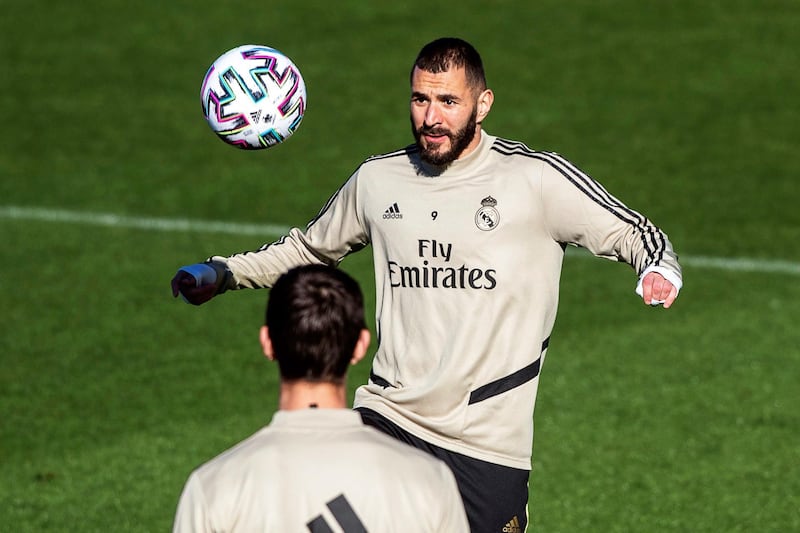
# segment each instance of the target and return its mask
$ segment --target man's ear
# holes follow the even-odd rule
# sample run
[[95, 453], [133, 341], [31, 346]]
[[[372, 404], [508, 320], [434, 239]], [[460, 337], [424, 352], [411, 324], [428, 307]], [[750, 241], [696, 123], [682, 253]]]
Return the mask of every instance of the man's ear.
[[259, 338], [263, 353], [269, 359], [273, 361], [275, 360], [272, 343], [269, 334], [269, 328], [265, 325], [260, 328]]
[[483, 120], [488, 114], [491, 108], [493, 103], [494, 97], [493, 93], [491, 89], [486, 89], [478, 96], [477, 104], [476, 123], [480, 124]]
[[362, 329], [354, 349], [353, 355], [350, 362], [351, 365], [354, 365], [360, 361], [366, 354], [370, 345], [371, 335], [368, 329]]

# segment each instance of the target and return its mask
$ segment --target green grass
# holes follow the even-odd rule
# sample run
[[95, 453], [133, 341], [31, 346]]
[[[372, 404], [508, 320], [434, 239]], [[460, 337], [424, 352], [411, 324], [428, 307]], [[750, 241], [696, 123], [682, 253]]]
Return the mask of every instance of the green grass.
[[[220, 2], [9, 2], [0, 21], [0, 60], [5, 74], [0, 109], [6, 123], [0, 134], [0, 207], [13, 205], [142, 216], [295, 225], [306, 223], [364, 157], [408, 144], [407, 80], [410, 63], [422, 43], [441, 35], [460, 35], [477, 44], [497, 99], [485, 127], [491, 132], [564, 154], [665, 229], [686, 261], [686, 287], [672, 310], [646, 309], [632, 293], [634, 278], [625, 266], [570, 254], [563, 273], [561, 309], [542, 376], [537, 408], [530, 510], [535, 531], [551, 532], [710, 532], [791, 531], [800, 529], [800, 389], [796, 377], [800, 371], [800, 287], [796, 274], [729, 271], [691, 266], [691, 257], [747, 257], [800, 263], [800, 211], [796, 210], [800, 77], [797, 67], [799, 4], [790, 0], [762, 2], [534, 2], [491, 1], [370, 3], [353, 1], [233, 7]], [[276, 407], [276, 371], [258, 352], [257, 336], [267, 292], [245, 290], [196, 309], [171, 299], [168, 282], [177, 267], [210, 255], [253, 249], [262, 239], [235, 235], [151, 231], [0, 218], [0, 276], [5, 298], [0, 326], [0, 519], [3, 531], [168, 531], [180, 490], [191, 469], [266, 424]], [[274, 150], [247, 154], [216, 140], [200, 117], [199, 87], [209, 63], [224, 50], [246, 42], [270, 44], [287, 52], [302, 69], [309, 91], [308, 113], [296, 137]], [[371, 260], [367, 251], [344, 261], [373, 301]], [[366, 380], [367, 363], [352, 372], [351, 389]]]

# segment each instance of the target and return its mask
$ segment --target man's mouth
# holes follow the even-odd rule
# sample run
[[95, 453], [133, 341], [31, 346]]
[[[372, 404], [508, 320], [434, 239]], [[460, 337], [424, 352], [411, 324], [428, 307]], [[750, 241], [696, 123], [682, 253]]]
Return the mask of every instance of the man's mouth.
[[430, 130], [428, 131], [422, 131], [422, 134], [427, 142], [434, 144], [440, 144], [449, 138], [448, 132], [440, 130]]

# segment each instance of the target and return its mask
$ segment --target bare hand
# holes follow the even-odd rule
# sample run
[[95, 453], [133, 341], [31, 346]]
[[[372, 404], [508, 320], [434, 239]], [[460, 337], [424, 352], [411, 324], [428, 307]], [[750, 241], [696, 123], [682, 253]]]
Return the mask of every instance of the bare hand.
[[670, 307], [677, 297], [678, 293], [677, 288], [660, 274], [656, 272], [650, 272], [642, 279], [642, 295], [644, 303], [648, 305], [657, 305], [662, 302], [665, 309]]

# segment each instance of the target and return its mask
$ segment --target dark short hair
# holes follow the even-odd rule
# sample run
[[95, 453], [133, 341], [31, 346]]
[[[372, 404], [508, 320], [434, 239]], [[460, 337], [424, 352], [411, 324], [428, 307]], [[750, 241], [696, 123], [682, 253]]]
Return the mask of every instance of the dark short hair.
[[322, 265], [306, 265], [289, 270], [278, 279], [271, 289], [266, 311], [265, 323], [268, 327], [275, 357], [278, 362], [281, 376], [286, 379], [298, 380], [342, 382], [361, 331], [366, 327], [364, 313], [362, 292], [357, 282], [346, 273], [336, 268]]
[[469, 43], [461, 39], [452, 37], [443, 37], [435, 40], [425, 45], [420, 51], [411, 70], [411, 77], [415, 67], [427, 72], [436, 73], [446, 72], [453, 68], [465, 68], [467, 79], [471, 87], [479, 91], [485, 90], [487, 86], [484, 68], [481, 57], [475, 48]]

